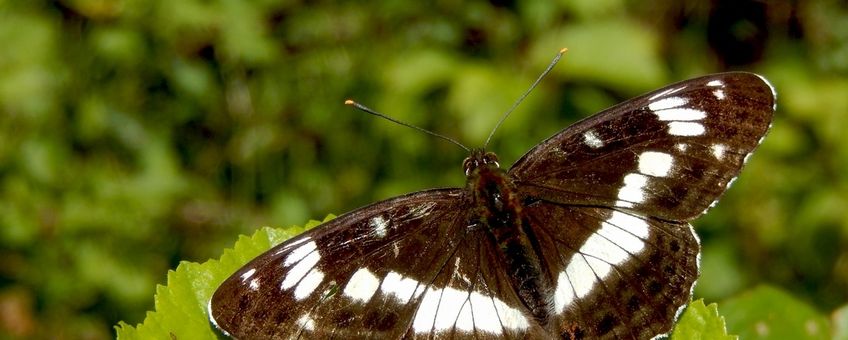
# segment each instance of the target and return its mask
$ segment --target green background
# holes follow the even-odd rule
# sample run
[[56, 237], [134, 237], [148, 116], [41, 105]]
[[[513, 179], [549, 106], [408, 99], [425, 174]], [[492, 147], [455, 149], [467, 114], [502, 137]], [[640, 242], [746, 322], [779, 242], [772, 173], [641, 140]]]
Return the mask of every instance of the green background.
[[[748, 337], [780, 335], [765, 325], [794, 315], [804, 319], [799, 334], [813, 338], [848, 337], [848, 205], [848, 65], [848, 7], [839, 1], [547, 1], [323, 2], [215, 0], [69, 0], [53, 2], [0, 0], [0, 338], [104, 339], [113, 337], [116, 322], [139, 323], [153, 306], [154, 289], [181, 260], [204, 262], [263, 225], [282, 227], [351, 210], [370, 202], [425, 188], [464, 185], [461, 162], [466, 152], [448, 143], [351, 109], [342, 102], [350, 97], [394, 117], [455, 138], [471, 146], [479, 146], [503, 113], [563, 46], [570, 48], [564, 59], [497, 132], [490, 147], [507, 167], [533, 145], [577, 120], [633, 96], [681, 79], [727, 70], [757, 71], [772, 81], [779, 95], [773, 129], [732, 189], [708, 215], [694, 223], [703, 241], [702, 275], [695, 292], [727, 317], [730, 332]], [[744, 310], [752, 306], [765, 316]]]

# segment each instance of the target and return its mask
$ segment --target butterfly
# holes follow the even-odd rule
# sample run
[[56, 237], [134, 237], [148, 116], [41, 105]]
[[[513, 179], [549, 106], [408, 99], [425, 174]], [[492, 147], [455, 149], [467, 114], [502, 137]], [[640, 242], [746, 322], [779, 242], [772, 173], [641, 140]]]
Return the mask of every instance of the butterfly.
[[329, 339], [515, 339], [650, 338], [667, 333], [690, 298], [699, 272], [700, 242], [689, 222], [705, 213], [728, 188], [770, 127], [777, 93], [765, 78], [753, 73], [735, 72], [704, 76], [673, 84], [624, 102], [571, 125], [531, 149], [508, 170], [500, 169], [496, 154], [478, 148], [462, 164], [467, 179], [465, 187], [426, 190], [392, 198], [349, 212], [276, 246], [245, 265], [220, 285], [209, 302], [210, 321], [224, 333], [236, 338]]

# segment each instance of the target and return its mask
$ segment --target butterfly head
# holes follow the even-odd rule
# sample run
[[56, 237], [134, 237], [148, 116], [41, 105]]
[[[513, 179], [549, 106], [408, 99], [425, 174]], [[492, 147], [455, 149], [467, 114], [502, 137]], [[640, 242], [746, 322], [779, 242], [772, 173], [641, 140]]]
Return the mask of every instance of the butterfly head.
[[488, 167], [499, 168], [498, 158], [496, 154], [492, 152], [485, 151], [484, 149], [474, 149], [469, 156], [465, 159], [463, 163], [463, 167], [466, 177], [470, 176], [477, 169], [484, 167]]

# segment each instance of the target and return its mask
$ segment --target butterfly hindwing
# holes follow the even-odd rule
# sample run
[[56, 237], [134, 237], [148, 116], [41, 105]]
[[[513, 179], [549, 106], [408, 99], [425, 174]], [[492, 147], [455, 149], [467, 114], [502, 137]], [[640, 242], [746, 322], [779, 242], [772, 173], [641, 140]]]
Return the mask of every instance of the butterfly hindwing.
[[413, 320], [404, 338], [413, 339], [518, 339], [522, 338], [535, 339], [547, 338], [548, 334], [529, 314], [510, 284], [509, 273], [503, 265], [498, 252], [497, 245], [491, 242], [484, 227], [479, 225], [464, 228], [448, 261], [416, 303], [418, 304]]
[[533, 229], [542, 249], [542, 260], [552, 279], [553, 316], [548, 322], [550, 332], [566, 338], [647, 338], [669, 331], [676, 312], [688, 302], [691, 289], [698, 275], [698, 261], [699, 245], [697, 239], [688, 223], [672, 222], [648, 218], [609, 208], [570, 206], [541, 201], [526, 205], [524, 210], [527, 222]]
[[570, 126], [535, 147], [521, 158], [509, 171], [520, 189], [528, 195], [570, 205], [607, 206], [636, 210], [646, 215], [671, 220], [691, 220], [699, 216], [718, 199], [739, 172], [746, 159], [760, 142], [771, 124], [775, 95], [770, 85], [759, 76], [751, 73], [735, 72], [706, 76], [681, 82], [627, 101]]

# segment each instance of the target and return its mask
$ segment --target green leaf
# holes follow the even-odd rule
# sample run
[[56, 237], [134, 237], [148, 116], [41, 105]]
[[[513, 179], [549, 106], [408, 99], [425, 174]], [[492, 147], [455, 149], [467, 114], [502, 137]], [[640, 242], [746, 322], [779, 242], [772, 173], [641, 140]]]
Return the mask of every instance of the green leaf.
[[[155, 311], [148, 312], [143, 323], [134, 327], [122, 321], [115, 327], [118, 339], [167, 339], [171, 338], [182, 339], [217, 339], [208, 320], [207, 305], [210, 297], [221, 282], [246, 263], [263, 252], [293, 236], [322, 223], [312, 220], [302, 227], [296, 226], [278, 229], [266, 227], [259, 230], [250, 237], [241, 236], [232, 249], [226, 249], [220, 259], [213, 259], [201, 264], [190, 262], [181, 262], [176, 269], [168, 272], [166, 285], [157, 287], [155, 300]], [[334, 216], [328, 216], [325, 221], [330, 220]]]
[[726, 301], [721, 305], [729, 329], [744, 339], [830, 339], [830, 326], [828, 320], [811, 306], [793, 297], [787, 293], [777, 288], [768, 286], [760, 286]]
[[681, 339], [737, 339], [737, 336], [727, 334], [724, 319], [718, 312], [717, 306], [715, 303], [705, 306], [704, 301], [700, 299], [690, 303], [676, 325], [671, 336], [672, 340]]

